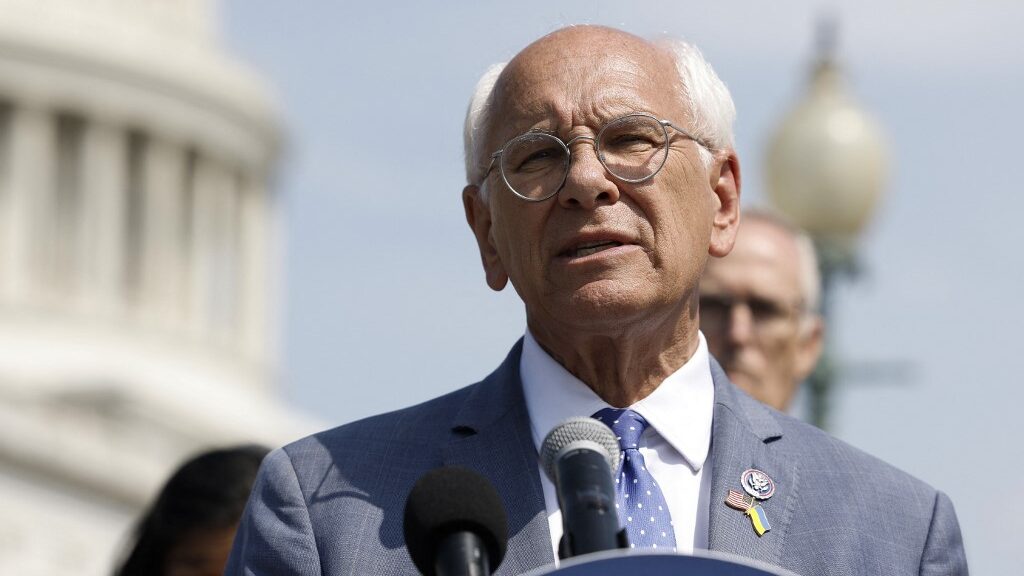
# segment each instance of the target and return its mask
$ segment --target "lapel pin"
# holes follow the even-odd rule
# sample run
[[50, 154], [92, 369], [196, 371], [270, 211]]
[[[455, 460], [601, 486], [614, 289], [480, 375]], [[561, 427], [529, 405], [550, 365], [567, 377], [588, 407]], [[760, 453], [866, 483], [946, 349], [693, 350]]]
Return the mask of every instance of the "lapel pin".
[[729, 490], [728, 496], [725, 502], [729, 507], [742, 511], [750, 518], [754, 529], [759, 537], [771, 530], [771, 526], [763, 509], [753, 497], [734, 490]]
[[758, 500], [766, 500], [774, 494], [775, 490], [775, 482], [765, 473], [756, 469], [747, 469], [741, 476], [741, 484], [745, 492]]
[[730, 489], [724, 503], [730, 507], [742, 511], [750, 518], [756, 534], [760, 537], [772, 529], [767, 516], [759, 501], [765, 501], [775, 493], [775, 482], [765, 473], [756, 469], [747, 469], [741, 476], [741, 485], [746, 494]]
[[730, 489], [725, 503], [729, 506], [737, 510], [744, 512], [753, 506], [753, 498], [740, 492]]
[[759, 537], [763, 536], [766, 532], [771, 531], [771, 527], [767, 519], [767, 517], [762, 507], [758, 504], [745, 511], [745, 514], [750, 517], [755, 531]]

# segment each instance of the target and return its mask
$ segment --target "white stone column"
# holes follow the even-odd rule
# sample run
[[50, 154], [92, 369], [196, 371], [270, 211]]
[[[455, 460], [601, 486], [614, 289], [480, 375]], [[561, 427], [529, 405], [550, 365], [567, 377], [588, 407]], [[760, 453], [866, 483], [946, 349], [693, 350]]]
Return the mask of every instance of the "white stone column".
[[206, 158], [199, 156], [195, 163], [193, 181], [194, 190], [191, 206], [191, 233], [189, 251], [191, 281], [188, 288], [187, 305], [187, 322], [189, 330], [194, 337], [199, 337], [206, 331], [209, 304], [208, 291], [212, 266], [210, 251], [212, 228], [211, 207], [212, 189], [216, 187], [216, 176]]
[[262, 174], [249, 174], [242, 182], [240, 193], [240, 216], [239, 249], [240, 268], [238, 289], [239, 295], [239, 334], [244, 353], [252, 359], [260, 361], [266, 360], [269, 344], [269, 297], [271, 293], [271, 276], [273, 249], [267, 192]]
[[28, 106], [17, 105], [11, 112], [9, 123], [9, 153], [5, 182], [6, 221], [0, 233], [4, 234], [3, 247], [3, 273], [0, 277], [0, 291], [5, 300], [26, 304], [37, 302], [42, 289], [52, 248], [47, 219], [49, 213], [47, 199], [52, 191], [55, 140], [52, 116], [46, 111]]
[[53, 244], [48, 267], [48, 286], [53, 290], [56, 304], [67, 310], [78, 310], [81, 304], [82, 272], [81, 250], [84, 239], [83, 221], [84, 199], [82, 187], [84, 156], [83, 150], [85, 129], [87, 124], [83, 118], [70, 115], [55, 115], [54, 120], [55, 156], [54, 183], [47, 196], [47, 211], [45, 217], [51, 229], [45, 235]]
[[15, 259], [12, 248], [14, 244], [15, 203], [9, 176], [11, 161], [10, 155], [11, 143], [11, 117], [13, 113], [13, 108], [0, 102], [0, 306], [10, 297], [8, 291]]
[[240, 180], [237, 171], [223, 167], [223, 187], [218, 189], [217, 196], [215, 255], [216, 259], [215, 269], [214, 304], [214, 336], [222, 343], [233, 347], [238, 345], [237, 330], [240, 303], [238, 297], [240, 279], [239, 275], [240, 263], [239, 259], [240, 231]]
[[195, 180], [195, 194], [193, 203], [192, 266], [192, 284], [190, 298], [190, 325], [197, 336], [216, 339], [221, 337], [226, 318], [233, 317], [234, 303], [226, 290], [230, 289], [225, 279], [229, 272], [224, 266], [229, 260], [226, 254], [229, 249], [229, 239], [235, 234], [231, 219], [225, 216], [233, 204], [230, 193], [235, 184], [228, 170], [219, 161], [201, 155], [196, 163]]
[[96, 121], [87, 126], [83, 138], [82, 203], [83, 212], [82, 219], [83, 240], [81, 250], [83, 299], [87, 309], [103, 316], [120, 315], [124, 308], [124, 287], [125, 197], [127, 166], [127, 137], [122, 127]]
[[185, 154], [181, 147], [155, 137], [150, 138], [145, 154], [145, 189], [143, 243], [144, 247], [142, 277], [142, 315], [165, 325], [174, 325], [178, 323], [184, 310], [179, 290], [181, 285], [180, 279], [186, 261], [183, 252], [183, 217], [185, 182]]

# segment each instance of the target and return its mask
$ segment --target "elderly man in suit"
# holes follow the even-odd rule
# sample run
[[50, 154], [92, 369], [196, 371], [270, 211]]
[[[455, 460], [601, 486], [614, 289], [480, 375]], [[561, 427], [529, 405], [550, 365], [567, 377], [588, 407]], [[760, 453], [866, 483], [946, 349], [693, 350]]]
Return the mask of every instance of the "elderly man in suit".
[[[411, 486], [425, 471], [448, 464], [472, 468], [493, 482], [508, 512], [509, 548], [498, 574], [517, 574], [553, 563], [561, 525], [552, 488], [537, 466], [538, 443], [552, 426], [568, 416], [599, 414], [614, 428], [624, 422], [635, 428], [633, 478], [650, 487], [643, 493], [619, 493], [620, 514], [634, 544], [687, 551], [704, 548], [745, 556], [805, 574], [966, 574], [959, 527], [946, 495], [806, 425], [766, 408], [734, 387], [710, 355], [698, 327], [698, 282], [708, 256], [724, 257], [732, 247], [739, 222], [740, 171], [730, 132], [734, 112], [728, 92], [694, 47], [681, 43], [653, 44], [615, 29], [582, 26], [563, 29], [537, 40], [481, 82], [467, 118], [468, 184], [462, 193], [466, 216], [478, 245], [488, 286], [499, 291], [511, 283], [526, 306], [527, 330], [499, 368], [482, 381], [421, 405], [325, 431], [276, 451], [266, 459], [239, 529], [227, 574], [415, 574], [402, 537], [402, 510]], [[756, 495], [764, 522], [756, 522], [728, 504], [752, 502]]]

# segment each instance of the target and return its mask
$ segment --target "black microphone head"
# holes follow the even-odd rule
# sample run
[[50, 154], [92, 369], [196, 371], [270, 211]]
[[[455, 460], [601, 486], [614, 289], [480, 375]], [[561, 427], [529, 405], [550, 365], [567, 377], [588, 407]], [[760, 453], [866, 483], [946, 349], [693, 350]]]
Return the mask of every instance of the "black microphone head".
[[453, 533], [465, 531], [475, 533], [485, 544], [492, 570], [496, 570], [504, 556], [507, 544], [507, 516], [501, 499], [494, 487], [485, 477], [469, 469], [460, 467], [444, 467], [429, 471], [417, 481], [410, 493], [405, 507], [403, 527], [407, 549], [416, 567], [424, 576], [433, 576], [438, 545], [443, 538]]
[[586, 448], [599, 453], [606, 459], [613, 474], [618, 467], [621, 452], [617, 438], [608, 426], [596, 419], [587, 417], [574, 417], [568, 419], [550, 431], [542, 444], [540, 457], [543, 468], [551, 481], [557, 483], [554, 470], [555, 464], [562, 454], [571, 450]]

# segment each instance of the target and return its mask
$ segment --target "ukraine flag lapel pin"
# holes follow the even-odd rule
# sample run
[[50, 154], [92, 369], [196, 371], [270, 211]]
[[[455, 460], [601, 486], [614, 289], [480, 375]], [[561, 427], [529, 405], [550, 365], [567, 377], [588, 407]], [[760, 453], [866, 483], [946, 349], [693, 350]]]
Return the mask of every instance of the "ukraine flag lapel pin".
[[759, 504], [745, 510], [745, 514], [750, 517], [755, 531], [759, 537], [772, 529], [769, 523], [762, 507]]

